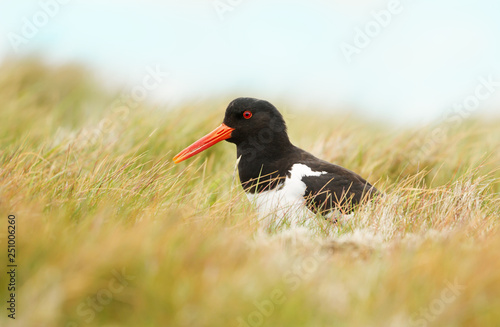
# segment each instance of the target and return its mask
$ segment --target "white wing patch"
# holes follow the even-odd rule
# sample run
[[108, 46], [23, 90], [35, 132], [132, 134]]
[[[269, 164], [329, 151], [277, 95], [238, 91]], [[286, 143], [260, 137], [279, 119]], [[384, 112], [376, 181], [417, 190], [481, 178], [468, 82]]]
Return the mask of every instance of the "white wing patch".
[[314, 172], [311, 168], [304, 164], [294, 164], [290, 171], [290, 177], [287, 177], [284, 182], [274, 189], [254, 194], [250, 193], [246, 193], [249, 201], [255, 205], [261, 218], [263, 218], [266, 225], [279, 224], [284, 218], [289, 218], [292, 225], [293, 225], [311, 216], [311, 213], [306, 206], [304, 197], [306, 189], [306, 185], [302, 180], [303, 177], [318, 176], [328, 173], [326, 172]]

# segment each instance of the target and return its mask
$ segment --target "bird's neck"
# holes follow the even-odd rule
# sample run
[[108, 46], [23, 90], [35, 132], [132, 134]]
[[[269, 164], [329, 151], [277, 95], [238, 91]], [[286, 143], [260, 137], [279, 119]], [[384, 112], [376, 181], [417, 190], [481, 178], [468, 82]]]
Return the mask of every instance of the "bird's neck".
[[291, 162], [287, 158], [294, 153], [296, 148], [289, 140], [287, 135], [275, 135], [273, 136], [269, 135], [256, 135], [237, 145], [237, 155], [239, 159], [238, 167], [240, 180], [244, 189], [252, 193], [274, 188], [277, 185], [285, 178], [290, 168], [287, 163]]

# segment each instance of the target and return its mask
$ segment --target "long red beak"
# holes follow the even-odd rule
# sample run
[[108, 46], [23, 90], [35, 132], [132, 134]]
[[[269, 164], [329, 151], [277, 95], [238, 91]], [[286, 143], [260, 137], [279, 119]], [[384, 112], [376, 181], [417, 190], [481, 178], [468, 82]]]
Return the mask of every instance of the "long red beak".
[[198, 140], [183, 150], [174, 157], [173, 160], [174, 163], [178, 163], [183, 161], [205, 150], [210, 147], [219, 142], [227, 139], [231, 137], [231, 134], [234, 129], [224, 124], [222, 124], [211, 132]]

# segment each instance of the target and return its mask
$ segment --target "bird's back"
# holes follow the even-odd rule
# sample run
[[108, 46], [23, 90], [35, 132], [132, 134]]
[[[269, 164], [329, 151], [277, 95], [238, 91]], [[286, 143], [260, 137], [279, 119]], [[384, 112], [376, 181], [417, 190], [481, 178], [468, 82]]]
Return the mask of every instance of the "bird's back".
[[299, 148], [299, 158], [298, 162], [307, 166], [313, 171], [322, 173], [318, 176], [304, 176], [302, 179], [307, 186], [304, 197], [310, 210], [324, 214], [336, 209], [343, 212], [350, 213], [359, 204], [375, 196], [379, 191], [362, 177], [352, 171], [345, 168], [320, 159]]
[[[286, 158], [266, 162], [261, 165], [259, 171], [254, 171], [250, 178], [247, 167], [244, 162], [240, 167], [240, 176], [244, 176], [241, 181], [249, 199], [254, 203], [261, 214], [266, 214], [279, 212], [280, 216], [285, 212], [297, 211], [299, 207], [305, 207], [313, 213], [319, 213], [326, 216], [333, 211], [338, 210], [344, 213], [349, 213], [360, 203], [378, 193], [376, 189], [359, 175], [343, 167], [324, 161], [297, 147], [293, 146], [288, 153]], [[252, 163], [255, 168], [255, 162]]]

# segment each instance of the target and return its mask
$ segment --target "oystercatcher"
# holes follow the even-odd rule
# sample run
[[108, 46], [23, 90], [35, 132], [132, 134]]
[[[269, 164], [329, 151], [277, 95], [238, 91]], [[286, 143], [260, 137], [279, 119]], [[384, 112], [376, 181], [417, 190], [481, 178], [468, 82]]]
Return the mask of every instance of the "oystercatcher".
[[233, 100], [227, 107], [223, 123], [211, 132], [183, 150], [173, 158], [174, 163], [178, 163], [195, 155], [223, 140], [236, 144], [237, 150], [239, 177], [248, 199], [257, 206], [259, 214], [272, 220], [290, 214], [291, 222], [297, 224], [305, 212], [322, 215], [329, 219], [336, 211], [347, 215], [360, 203], [379, 193], [377, 189], [357, 174], [343, 167], [324, 161], [293, 145], [289, 139], [285, 122], [279, 111], [268, 101], [245, 97]]

